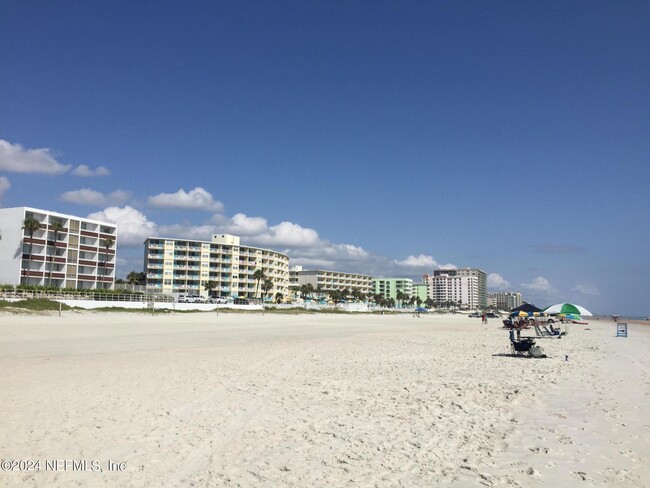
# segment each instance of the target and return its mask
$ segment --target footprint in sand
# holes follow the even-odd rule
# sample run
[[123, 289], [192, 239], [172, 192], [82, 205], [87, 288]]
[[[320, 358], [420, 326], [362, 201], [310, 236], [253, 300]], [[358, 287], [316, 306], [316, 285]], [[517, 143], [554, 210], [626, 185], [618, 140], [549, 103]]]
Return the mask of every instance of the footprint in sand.
[[583, 481], [591, 481], [591, 478], [584, 472], [580, 472], [573, 471], [570, 473], [573, 478]]
[[610, 480], [615, 481], [635, 481], [639, 480], [639, 476], [628, 471], [629, 470], [610, 467], [606, 470], [607, 476]]

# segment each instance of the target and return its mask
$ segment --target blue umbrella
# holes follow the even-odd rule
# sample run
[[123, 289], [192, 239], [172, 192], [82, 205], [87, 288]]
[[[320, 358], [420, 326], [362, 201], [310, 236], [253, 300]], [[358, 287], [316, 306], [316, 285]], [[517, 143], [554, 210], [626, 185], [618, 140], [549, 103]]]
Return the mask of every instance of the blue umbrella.
[[568, 314], [563, 314], [565, 318], [573, 320], [581, 320], [581, 316], [577, 314], [567, 313]]

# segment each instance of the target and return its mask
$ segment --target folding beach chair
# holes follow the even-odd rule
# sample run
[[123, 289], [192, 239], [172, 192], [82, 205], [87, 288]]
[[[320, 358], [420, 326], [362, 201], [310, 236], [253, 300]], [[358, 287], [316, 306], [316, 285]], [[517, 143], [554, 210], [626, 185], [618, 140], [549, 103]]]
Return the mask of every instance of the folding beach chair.
[[519, 340], [516, 340], [514, 330], [510, 330], [509, 334], [510, 338], [511, 348], [511, 352], [513, 355], [517, 355], [530, 354], [531, 347], [535, 346], [535, 340], [529, 337], [523, 338]]
[[567, 334], [567, 332], [566, 331], [562, 331], [559, 329], [554, 329], [553, 324], [549, 324], [548, 327], [545, 327], [546, 331], [551, 335], [555, 337], [559, 337]]

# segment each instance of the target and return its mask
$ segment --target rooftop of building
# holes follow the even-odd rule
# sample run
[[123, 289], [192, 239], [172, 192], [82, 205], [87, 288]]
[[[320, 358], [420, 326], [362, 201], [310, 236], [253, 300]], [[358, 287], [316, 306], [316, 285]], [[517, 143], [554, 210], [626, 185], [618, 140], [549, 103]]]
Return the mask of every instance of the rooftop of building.
[[33, 207], [25, 206], [19, 206], [17, 207], [10, 207], [0, 208], [0, 211], [15, 210], [23, 209], [25, 212], [29, 212], [39, 214], [52, 215], [63, 218], [76, 220], [93, 223], [94, 224], [99, 224], [111, 227], [118, 228], [117, 224], [112, 223], [89, 218], [76, 215], [72, 215], [59, 212], [53, 210], [41, 209]]

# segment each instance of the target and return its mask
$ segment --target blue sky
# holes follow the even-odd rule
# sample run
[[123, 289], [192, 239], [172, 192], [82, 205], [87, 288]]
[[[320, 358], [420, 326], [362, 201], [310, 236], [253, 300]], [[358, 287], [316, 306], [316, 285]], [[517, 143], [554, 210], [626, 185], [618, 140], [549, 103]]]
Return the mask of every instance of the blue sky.
[[648, 316], [650, 179], [650, 6], [649, 2], [380, 2], [75, 2], [9, 1], [0, 3], [0, 194], [2, 207], [25, 205], [115, 221], [119, 226], [119, 276], [142, 267], [142, 240], [154, 235], [208, 239], [214, 230], [239, 234], [243, 242], [288, 252], [294, 264], [386, 276], [420, 277], [439, 266], [478, 267], [490, 274], [490, 290], [521, 291], [526, 299], [542, 306], [567, 300], [597, 312]]

